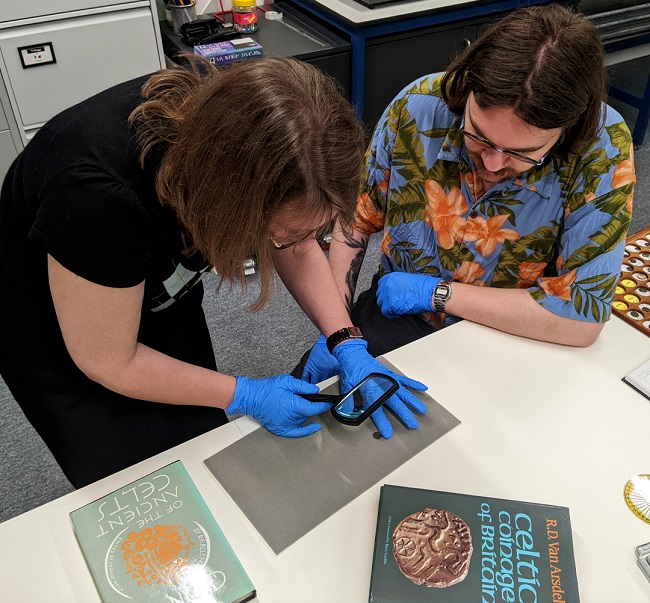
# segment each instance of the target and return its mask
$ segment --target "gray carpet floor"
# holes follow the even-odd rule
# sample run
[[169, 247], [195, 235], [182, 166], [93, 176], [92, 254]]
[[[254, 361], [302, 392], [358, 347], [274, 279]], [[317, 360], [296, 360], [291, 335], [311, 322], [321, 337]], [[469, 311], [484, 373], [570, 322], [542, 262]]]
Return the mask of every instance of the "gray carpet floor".
[[[225, 286], [218, 291], [216, 279], [207, 279], [204, 306], [220, 371], [230, 374], [263, 377], [290, 371], [318, 336], [317, 331], [280, 283], [268, 304], [261, 312], [253, 314], [247, 310], [259, 294], [259, 283], [255, 274], [248, 278], [246, 292]], [[28, 422], [0, 377], [0, 522], [4, 521], [63, 495], [73, 490], [47, 448]], [[650, 225], [650, 130], [643, 145], [636, 151], [637, 186], [635, 196], [635, 207], [631, 232], [635, 232]], [[620, 86], [635, 94], [641, 94], [650, 72], [650, 56], [610, 67], [611, 84]], [[379, 250], [379, 238], [373, 237], [360, 278], [359, 291], [366, 289], [378, 264]], [[611, 103], [632, 127], [636, 118], [636, 110], [613, 99]]]

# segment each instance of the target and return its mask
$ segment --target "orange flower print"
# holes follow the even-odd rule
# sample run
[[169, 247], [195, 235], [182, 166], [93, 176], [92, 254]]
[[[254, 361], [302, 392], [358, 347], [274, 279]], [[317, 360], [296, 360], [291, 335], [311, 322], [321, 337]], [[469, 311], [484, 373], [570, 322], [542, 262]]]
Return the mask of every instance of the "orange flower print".
[[570, 288], [576, 277], [576, 269], [557, 277], [546, 277], [540, 279], [540, 285], [546, 294], [555, 296], [566, 301], [571, 301], [571, 290]]
[[384, 227], [384, 213], [377, 210], [372, 200], [368, 194], [364, 192], [359, 195], [357, 202], [356, 213], [354, 223], [354, 229], [364, 234], [369, 235], [379, 231]]
[[465, 237], [466, 241], [476, 241], [476, 249], [482, 256], [486, 257], [493, 253], [499, 243], [503, 243], [506, 240], [515, 240], [519, 238], [518, 233], [511, 229], [500, 229], [507, 220], [508, 216], [504, 214], [491, 217], [487, 220], [480, 216], [468, 222]]
[[427, 180], [425, 186], [427, 204], [425, 210], [425, 221], [438, 235], [438, 244], [445, 249], [451, 249], [456, 241], [462, 240], [462, 232], [467, 220], [460, 216], [468, 211], [467, 202], [458, 187], [453, 187], [447, 195], [442, 187], [436, 182], [432, 180]]
[[477, 281], [485, 272], [481, 265], [472, 261], [464, 261], [459, 268], [455, 270], [453, 280], [456, 281], [468, 284], [484, 284], [480, 281]]
[[465, 173], [461, 172], [460, 175], [461, 178], [464, 178], [469, 187], [473, 190], [474, 185], [475, 181], [475, 176], [474, 172], [469, 172]]
[[612, 188], [616, 189], [631, 183], [636, 182], [636, 179], [633, 159], [629, 159], [623, 161], [617, 165], [614, 171], [612, 179]]
[[460, 174], [461, 180], [465, 180], [466, 183], [475, 199], [480, 196], [475, 189], [475, 172], [469, 172], [465, 173], [461, 172]]
[[[517, 178], [514, 181], [515, 184], [524, 188], [526, 187], [521, 179]], [[528, 185], [528, 189], [536, 192], [537, 190], [537, 188], [533, 185]]]
[[547, 264], [546, 262], [529, 262], [525, 261], [520, 264], [519, 269], [519, 275], [523, 280], [535, 282], [542, 274]]
[[384, 234], [381, 246], [381, 250], [384, 255], [388, 257], [390, 257], [390, 251], [389, 247], [392, 242], [392, 238], [389, 232], [386, 230]]
[[[636, 182], [636, 179], [634, 167], [634, 151], [633, 147], [630, 147], [630, 159], [621, 162], [615, 169], [612, 182], [612, 187], [617, 188], [631, 182]], [[631, 213], [633, 209], [633, 193], [629, 195], [626, 204], [627, 211]]]
[[517, 285], [518, 288], [526, 288], [534, 284], [541, 275], [542, 275], [547, 264], [546, 262], [531, 262], [523, 261], [519, 267], [519, 276], [521, 280]]
[[384, 180], [379, 183], [378, 187], [381, 192], [385, 195], [387, 195], [388, 191], [388, 185], [390, 174], [390, 170], [385, 168], [384, 173], [385, 176]]

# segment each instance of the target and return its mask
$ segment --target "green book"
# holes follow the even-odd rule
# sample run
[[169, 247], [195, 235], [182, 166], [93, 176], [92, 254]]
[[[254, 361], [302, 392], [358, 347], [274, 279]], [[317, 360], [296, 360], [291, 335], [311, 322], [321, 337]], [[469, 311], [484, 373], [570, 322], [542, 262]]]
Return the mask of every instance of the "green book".
[[569, 510], [565, 507], [388, 485], [381, 488], [369, 597], [370, 603], [512, 603], [516, 602], [561, 603], [579, 603]]
[[191, 603], [243, 603], [256, 597], [255, 589], [181, 461], [176, 461], [70, 513], [74, 531], [101, 597], [104, 603], [148, 602]]

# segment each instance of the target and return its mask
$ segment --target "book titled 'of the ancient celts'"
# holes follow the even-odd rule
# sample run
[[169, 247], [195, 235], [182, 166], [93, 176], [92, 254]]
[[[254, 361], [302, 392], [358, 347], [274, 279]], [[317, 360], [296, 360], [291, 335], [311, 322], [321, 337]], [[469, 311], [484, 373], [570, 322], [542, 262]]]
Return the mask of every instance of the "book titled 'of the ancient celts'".
[[569, 511], [567, 507], [387, 485], [381, 489], [369, 598], [371, 603], [529, 603], [579, 603], [579, 598]]
[[242, 603], [255, 598], [255, 589], [191, 478], [179, 460], [70, 513], [75, 533], [102, 600], [106, 603], [148, 602], [217, 603]]

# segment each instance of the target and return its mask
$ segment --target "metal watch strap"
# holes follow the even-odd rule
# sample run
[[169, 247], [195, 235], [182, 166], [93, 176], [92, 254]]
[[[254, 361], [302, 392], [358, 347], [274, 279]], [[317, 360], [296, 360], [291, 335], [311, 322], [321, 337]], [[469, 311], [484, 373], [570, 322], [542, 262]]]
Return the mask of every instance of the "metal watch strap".
[[433, 297], [434, 308], [437, 313], [444, 313], [445, 311], [446, 302], [450, 299], [452, 292], [451, 283], [441, 280], [436, 286], [434, 290]]
[[351, 326], [341, 329], [331, 334], [326, 340], [326, 344], [330, 354], [337, 345], [349, 339], [359, 339], [363, 337], [359, 328]]

